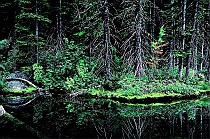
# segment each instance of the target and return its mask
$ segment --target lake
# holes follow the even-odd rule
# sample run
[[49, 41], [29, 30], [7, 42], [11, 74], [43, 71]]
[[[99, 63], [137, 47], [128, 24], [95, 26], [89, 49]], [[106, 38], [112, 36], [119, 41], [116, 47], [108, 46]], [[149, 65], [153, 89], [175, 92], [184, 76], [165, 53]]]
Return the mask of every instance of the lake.
[[1, 137], [6, 138], [14, 137], [19, 138], [27, 137], [34, 138], [38, 137], [71, 138], [137, 138], [135, 139], [144, 138], [192, 138], [210, 138], [210, 97], [205, 97], [201, 99], [193, 100], [187, 100], [179, 101], [168, 104], [161, 103], [149, 104], [151, 105], [122, 103], [116, 101], [100, 99], [79, 97], [74, 98], [56, 97], [58, 98], [50, 98], [47, 100], [38, 100], [30, 107], [17, 110], [8, 109], [6, 110], [26, 124], [17, 124], [5, 118], [1, 118], [0, 123], [1, 124], [0, 131]]

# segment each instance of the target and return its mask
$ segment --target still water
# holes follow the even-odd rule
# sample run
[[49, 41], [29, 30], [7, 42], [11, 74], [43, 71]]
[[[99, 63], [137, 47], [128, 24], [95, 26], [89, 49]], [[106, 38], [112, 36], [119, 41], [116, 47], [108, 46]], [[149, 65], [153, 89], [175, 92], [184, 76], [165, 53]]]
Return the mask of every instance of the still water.
[[29, 108], [25, 108], [21, 110], [6, 110], [25, 123], [27, 127], [23, 124], [17, 124], [4, 118], [0, 118], [0, 137], [5, 138], [12, 138], [10, 137], [21, 138], [25, 137], [30, 138], [44, 137], [55, 138], [127, 138], [134, 138], [138, 139], [143, 138], [192, 138], [210, 138], [210, 98], [206, 97], [198, 100], [187, 100], [176, 102], [169, 104], [153, 104], [147, 105], [139, 104], [137, 105], [120, 103], [115, 101], [99, 99], [83, 98], [78, 97], [69, 99], [69, 98], [42, 100], [35, 102], [35, 104]]

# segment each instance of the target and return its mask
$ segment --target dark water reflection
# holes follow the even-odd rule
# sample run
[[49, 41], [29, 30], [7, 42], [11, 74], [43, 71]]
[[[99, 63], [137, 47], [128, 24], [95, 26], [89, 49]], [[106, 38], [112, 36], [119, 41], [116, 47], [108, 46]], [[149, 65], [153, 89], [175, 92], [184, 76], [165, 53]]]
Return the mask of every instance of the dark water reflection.
[[[208, 98], [201, 100], [185, 101], [174, 104], [162, 105], [150, 105], [146, 106], [126, 104], [118, 104], [115, 110], [111, 109], [114, 108], [110, 106], [110, 109], [104, 110], [104, 114], [99, 122], [93, 122], [95, 126], [97, 133], [98, 137], [104, 138], [108, 138], [112, 137], [117, 138], [137, 138], [135, 139], [144, 138], [210, 138], [210, 102]], [[99, 119], [98, 117], [94, 119]]]
[[[35, 102], [37, 103], [33, 108], [33, 112], [31, 115], [31, 110], [27, 115], [25, 111], [15, 115], [19, 118], [38, 131], [41, 132], [48, 137], [61, 138], [133, 138], [139, 139], [140, 138], [210, 138], [210, 98], [205, 98], [196, 100], [177, 102], [173, 104], [164, 104], [142, 105], [122, 104], [118, 102], [114, 102], [109, 100], [78, 98], [71, 99], [53, 99], [46, 101], [40, 101], [43, 103]], [[17, 126], [10, 122], [1, 119], [0, 122], [1, 126], [0, 131], [0, 137], [37, 137], [37, 135]], [[10, 130], [9, 135], [5, 132]]]
[[[126, 118], [122, 127], [125, 138], [179, 138], [177, 137], [186, 138], [210, 138], [210, 111], [209, 106], [202, 106], [201, 103], [193, 101], [186, 101], [178, 104], [162, 106], [148, 106], [148, 108], [144, 107], [139, 109], [138, 107], [134, 108], [134, 107], [124, 110], [123, 114]], [[141, 113], [139, 115], [136, 113]]]

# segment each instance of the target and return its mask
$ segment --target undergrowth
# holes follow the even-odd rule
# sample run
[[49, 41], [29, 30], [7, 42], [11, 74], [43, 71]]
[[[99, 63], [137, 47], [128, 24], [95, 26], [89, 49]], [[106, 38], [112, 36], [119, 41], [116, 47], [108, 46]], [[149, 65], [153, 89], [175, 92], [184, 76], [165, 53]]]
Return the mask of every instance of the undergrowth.
[[188, 80], [184, 79], [181, 79], [174, 75], [177, 75], [178, 71], [177, 69], [173, 69], [169, 71], [165, 69], [159, 70], [149, 69], [151, 70], [146, 71], [149, 76], [145, 76], [140, 78], [136, 78], [133, 74], [128, 74], [121, 76], [120, 80], [116, 82], [116, 86], [118, 86], [119, 87], [115, 90], [108, 90], [100, 89], [102, 90], [91, 89], [89, 92], [94, 95], [98, 95], [112, 97], [112, 96], [117, 97], [122, 97], [130, 99], [135, 98], [157, 97], [170, 96], [176, 96], [187, 95], [198, 94], [202, 90], [210, 90], [210, 83], [206, 82], [202, 76], [195, 75], [194, 71], [191, 71], [189, 75], [189, 79]]

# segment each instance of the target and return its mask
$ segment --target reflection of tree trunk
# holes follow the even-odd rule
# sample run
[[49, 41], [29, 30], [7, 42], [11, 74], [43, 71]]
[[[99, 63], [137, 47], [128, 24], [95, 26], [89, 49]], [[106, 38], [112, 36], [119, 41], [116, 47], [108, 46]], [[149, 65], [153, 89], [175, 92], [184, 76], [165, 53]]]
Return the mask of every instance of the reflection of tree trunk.
[[201, 107], [200, 110], [201, 111], [200, 114], [200, 136], [202, 139], [203, 133], [203, 127], [202, 129], [203, 123], [202, 125], [203, 121], [203, 113], [202, 115], [203, 112]]
[[168, 118], [169, 120], [170, 132], [170, 136], [171, 134], [173, 138], [174, 136], [174, 131], [175, 117], [172, 115], [171, 114]]
[[172, 116], [172, 135], [174, 138], [175, 134], [174, 130], [175, 128], [174, 129], [175, 124], [175, 118], [176, 117]]
[[[18, 126], [18, 127], [16, 128], [21, 129], [29, 131], [34, 135], [39, 135], [36, 137], [41, 138], [45, 137], [44, 135], [32, 127], [28, 125], [22, 121], [18, 119], [9, 113], [8, 114], [5, 110], [4, 112], [5, 113], [1, 116], [0, 117], [1, 118], [0, 121], [3, 120], [8, 120], [12, 122], [14, 124]], [[0, 104], [0, 111], [4, 110], [3, 109], [3, 108]]]
[[183, 125], [183, 121], [182, 117], [183, 119], [182, 115], [182, 111], [179, 115], [180, 121], [180, 134], [182, 137]]
[[145, 123], [147, 123], [146, 118], [143, 118], [139, 116], [138, 117], [134, 117], [127, 119], [124, 123], [124, 124], [122, 128], [123, 136], [124, 138], [135, 139], [140, 139], [142, 135], [142, 134], [146, 128], [147, 124]]
[[196, 119], [189, 119], [189, 117], [187, 117], [187, 130], [189, 138], [192, 139], [194, 138], [194, 134], [196, 129]]
[[116, 119], [115, 118], [115, 114], [112, 113], [114, 112], [108, 111], [107, 110], [103, 116], [105, 118], [103, 119], [98, 118], [101, 116], [97, 115], [97, 113], [94, 113], [94, 115], [98, 116], [94, 118], [97, 119], [97, 122], [93, 120], [93, 122], [92, 120], [95, 129], [97, 133], [97, 137], [99, 138], [103, 138], [108, 139], [112, 138], [112, 133], [115, 128], [115, 127], [117, 123], [115, 123]]

